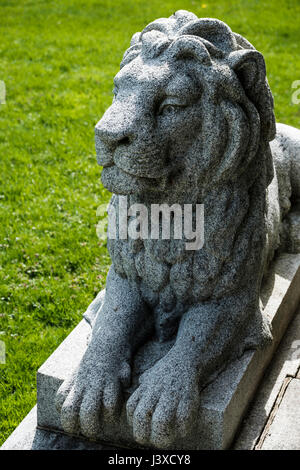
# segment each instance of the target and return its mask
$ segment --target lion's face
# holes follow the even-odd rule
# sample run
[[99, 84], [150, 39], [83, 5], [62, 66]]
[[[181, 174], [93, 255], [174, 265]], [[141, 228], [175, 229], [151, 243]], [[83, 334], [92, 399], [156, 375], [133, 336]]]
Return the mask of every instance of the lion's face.
[[[175, 192], [191, 203], [193, 194], [224, 181], [237, 178], [257, 152], [263, 126], [269, 131], [270, 125], [267, 119], [260, 120], [260, 114], [266, 109], [272, 119], [272, 103], [268, 96], [263, 57], [256, 51], [243, 49], [237, 44], [235, 36], [223, 22], [205, 19], [194, 21], [184, 17], [185, 26], [180, 16], [157, 24], [150, 24], [139, 36], [136, 43], [125, 53], [120, 72], [115, 76], [115, 96], [112, 104], [96, 126], [96, 150], [99, 164], [103, 166], [102, 179], [104, 186], [112, 192], [122, 194], [161, 192], [164, 196]], [[264, 110], [259, 112], [252, 103], [253, 98]]]
[[116, 193], [129, 193], [152, 189], [157, 190], [163, 190], [167, 184], [175, 184], [178, 176], [187, 165], [191, 166], [191, 162], [187, 162], [189, 152], [187, 151], [195, 137], [199, 135], [202, 121], [201, 110], [201, 91], [195, 79], [191, 76], [177, 63], [170, 64], [162, 58], [153, 62], [144, 61], [140, 56], [123, 68], [115, 77], [115, 97], [113, 103], [96, 126], [96, 145], [99, 165], [103, 165], [102, 180], [105, 187]]

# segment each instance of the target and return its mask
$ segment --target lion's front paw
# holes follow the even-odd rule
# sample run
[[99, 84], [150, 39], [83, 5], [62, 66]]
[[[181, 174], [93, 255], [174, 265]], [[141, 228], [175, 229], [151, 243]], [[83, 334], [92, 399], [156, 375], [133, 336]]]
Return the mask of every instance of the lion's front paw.
[[198, 409], [199, 393], [197, 383], [197, 375], [194, 369], [186, 367], [183, 361], [174, 361], [174, 357], [168, 355], [148, 371], [140, 378], [140, 385], [127, 402], [127, 416], [129, 424], [132, 426], [134, 437], [138, 443], [146, 445], [151, 444], [159, 448], [168, 448], [174, 441], [176, 437], [184, 437], [189, 432]]
[[117, 364], [99, 364], [91, 366], [90, 361], [83, 361], [80, 365], [78, 369], [69, 380], [63, 382], [57, 393], [56, 400], [56, 405], [61, 417], [61, 425], [66, 432], [72, 434], [82, 434], [90, 439], [94, 439], [98, 437], [101, 430], [101, 421], [110, 420], [116, 416], [120, 410], [122, 402], [122, 393], [121, 384], [127, 383], [130, 375], [130, 366], [125, 362]]

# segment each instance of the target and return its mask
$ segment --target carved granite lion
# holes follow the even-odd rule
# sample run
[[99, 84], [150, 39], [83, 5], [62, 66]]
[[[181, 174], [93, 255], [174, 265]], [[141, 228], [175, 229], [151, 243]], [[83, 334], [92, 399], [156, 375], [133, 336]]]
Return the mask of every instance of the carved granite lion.
[[[239, 357], [246, 349], [259, 348], [273, 338], [259, 298], [263, 274], [283, 238], [282, 221], [290, 209], [291, 199], [300, 197], [300, 132], [287, 126], [275, 124], [272, 95], [267, 82], [264, 58], [247, 40], [235, 33], [222, 21], [198, 17], [186, 11], [178, 11], [169, 18], [155, 21], [133, 36], [131, 46], [125, 53], [120, 71], [115, 78], [114, 102], [96, 126], [96, 146], [99, 164], [103, 166], [102, 182], [113, 194], [111, 207], [118, 208], [121, 195], [128, 195], [129, 204], [204, 204], [205, 222], [205, 242], [201, 250], [185, 250], [184, 240], [109, 239], [108, 247], [113, 262], [107, 278], [105, 295], [98, 296], [89, 309], [94, 315], [92, 337], [78, 370], [58, 391], [57, 402], [64, 430], [71, 433], [79, 432], [92, 439], [98, 438], [103, 421], [116, 420], [123, 404], [125, 390], [132, 386], [127, 405], [127, 416], [137, 443], [165, 448], [179, 435], [184, 437], [196, 416], [200, 392], [230, 361]], [[131, 380], [133, 375], [139, 379], [138, 383]]]

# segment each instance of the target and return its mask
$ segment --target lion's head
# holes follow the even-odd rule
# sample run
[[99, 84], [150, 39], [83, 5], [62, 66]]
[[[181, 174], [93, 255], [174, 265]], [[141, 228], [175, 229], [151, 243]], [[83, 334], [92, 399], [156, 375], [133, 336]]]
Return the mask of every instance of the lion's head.
[[273, 100], [267, 81], [263, 56], [244, 38], [232, 32], [226, 24], [216, 19], [198, 18], [193, 14], [185, 11], [178, 11], [168, 19], [164, 18], [151, 23], [141, 32], [134, 35], [129, 49], [125, 52], [120, 69], [114, 80], [115, 87], [113, 103], [96, 126], [96, 145], [99, 164], [103, 166], [102, 182], [110, 191], [120, 194], [139, 193], [157, 191], [165, 192], [180, 191], [206, 191], [209, 185], [215, 186], [228, 180], [233, 181], [244, 173], [251, 179], [257, 170], [265, 172], [266, 185], [270, 182], [273, 172], [269, 143], [275, 136], [275, 120], [273, 112]]

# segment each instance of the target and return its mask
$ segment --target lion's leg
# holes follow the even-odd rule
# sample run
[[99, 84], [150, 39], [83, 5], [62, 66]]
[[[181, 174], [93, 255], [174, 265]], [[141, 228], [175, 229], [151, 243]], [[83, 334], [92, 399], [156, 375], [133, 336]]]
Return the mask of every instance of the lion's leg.
[[100, 411], [102, 420], [111, 419], [122, 406], [122, 386], [127, 387], [130, 382], [131, 374], [130, 365], [133, 352], [145, 335], [151, 333], [151, 317], [141, 297], [137, 286], [118, 276], [112, 267], [107, 278], [105, 300], [98, 315], [94, 326], [91, 340], [77, 370], [69, 380], [64, 382], [57, 393], [57, 407], [61, 414], [61, 423], [66, 432], [73, 433], [79, 432], [90, 438], [96, 438], [100, 429]]
[[[245, 335], [249, 334], [248, 326], [252, 323], [256, 324], [254, 309], [245, 302], [245, 295], [238, 296], [195, 306], [185, 313], [181, 320], [175, 344], [168, 354], [159, 361], [140, 378], [140, 386], [129, 399], [127, 405], [127, 414], [129, 422], [132, 426], [135, 439], [139, 442], [146, 445], [150, 443], [161, 448], [165, 448], [171, 445], [177, 435], [184, 437], [197, 417], [200, 391], [229, 361], [239, 356], [248, 345]], [[266, 331], [257, 334], [271, 334]]]
[[259, 307], [259, 300], [250, 288], [242, 290], [240, 294], [229, 296], [219, 300], [193, 307], [183, 315], [178, 332], [175, 348], [186, 351], [198, 371], [201, 385], [205, 386], [218, 371], [231, 361], [242, 355], [245, 350], [261, 347], [269, 342], [272, 338], [270, 328]]

